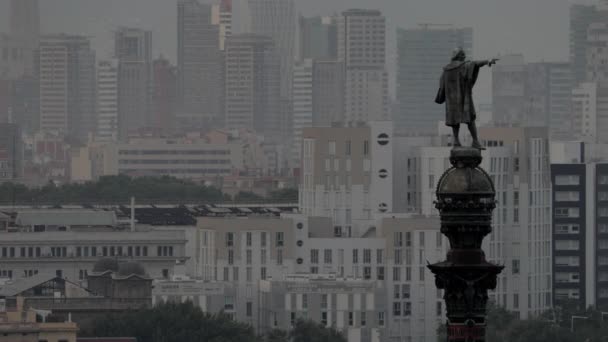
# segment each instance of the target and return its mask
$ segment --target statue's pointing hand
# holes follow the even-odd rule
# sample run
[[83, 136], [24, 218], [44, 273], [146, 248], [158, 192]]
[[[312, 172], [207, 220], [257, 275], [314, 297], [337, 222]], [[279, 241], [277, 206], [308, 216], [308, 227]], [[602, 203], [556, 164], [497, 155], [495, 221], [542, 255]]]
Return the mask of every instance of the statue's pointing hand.
[[490, 67], [495, 64], [496, 64], [497, 60], [498, 62], [499, 60], [498, 58], [495, 58], [491, 59], [488, 63], [488, 64]]

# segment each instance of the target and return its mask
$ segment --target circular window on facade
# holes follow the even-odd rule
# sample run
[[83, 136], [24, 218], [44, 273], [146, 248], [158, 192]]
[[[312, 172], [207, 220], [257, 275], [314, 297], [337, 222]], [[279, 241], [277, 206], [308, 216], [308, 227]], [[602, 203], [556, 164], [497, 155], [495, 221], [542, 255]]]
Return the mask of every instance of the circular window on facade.
[[387, 178], [388, 174], [388, 171], [386, 169], [383, 169], [379, 170], [379, 177], [383, 179]]
[[385, 203], [380, 203], [379, 206], [379, 211], [383, 213], [388, 211], [388, 205]]
[[301, 223], [297, 223], [297, 227], [298, 229], [302, 229], [303, 228], [303, 224], [300, 222]]
[[377, 139], [378, 143], [379, 144], [383, 146], [387, 145], [389, 142], [389, 138], [388, 134], [384, 133], [380, 133], [382, 134], [379, 134]]
[[303, 259], [302, 258], [298, 258], [297, 260], [297, 264], [302, 264], [303, 263]]
[[297, 242], [297, 246], [300, 247], [304, 246], [303, 245], [303, 241], [302, 240], [298, 240]]

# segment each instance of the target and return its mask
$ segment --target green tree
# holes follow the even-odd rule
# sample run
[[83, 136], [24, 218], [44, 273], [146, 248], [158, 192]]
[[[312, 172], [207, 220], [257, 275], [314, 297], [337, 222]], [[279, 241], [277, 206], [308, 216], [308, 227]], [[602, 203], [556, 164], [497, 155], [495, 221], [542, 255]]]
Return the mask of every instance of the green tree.
[[118, 337], [123, 336], [136, 337], [138, 341], [147, 342], [198, 342], [202, 341], [215, 342], [239, 342], [258, 341], [251, 326], [234, 321], [229, 317], [221, 314], [217, 315], [209, 315], [202, 312], [199, 308], [189, 302], [181, 304], [162, 304], [150, 309], [111, 315], [95, 321], [90, 329], [83, 331], [83, 335], [90, 336]]
[[277, 329], [273, 329], [266, 335], [265, 342], [289, 342], [289, 334], [286, 332], [282, 330]]
[[298, 320], [290, 334], [292, 342], [347, 342], [347, 339], [340, 332], [333, 328], [328, 328], [321, 324], [306, 320]]

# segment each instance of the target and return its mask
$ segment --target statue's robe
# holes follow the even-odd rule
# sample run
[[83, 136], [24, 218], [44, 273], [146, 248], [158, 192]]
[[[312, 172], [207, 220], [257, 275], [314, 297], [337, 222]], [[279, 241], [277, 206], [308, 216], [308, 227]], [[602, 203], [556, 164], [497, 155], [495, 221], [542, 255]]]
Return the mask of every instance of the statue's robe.
[[439, 104], [445, 103], [446, 107], [446, 119], [445, 124], [448, 126], [456, 126], [462, 124], [468, 124], [476, 120], [476, 112], [473, 101], [472, 94], [472, 90], [476, 82], [480, 68], [488, 62], [486, 61], [453, 61], [444, 67], [440, 82], [440, 87], [435, 102]]

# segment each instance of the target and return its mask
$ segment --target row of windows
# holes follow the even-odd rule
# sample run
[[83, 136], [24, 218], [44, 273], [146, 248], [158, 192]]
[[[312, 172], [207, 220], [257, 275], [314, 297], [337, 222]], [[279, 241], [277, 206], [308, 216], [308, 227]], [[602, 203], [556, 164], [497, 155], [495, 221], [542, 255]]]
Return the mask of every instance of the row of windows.
[[[236, 233], [232, 232], [227, 232], [225, 236], [226, 247], [232, 247], [235, 245], [235, 241]], [[284, 246], [284, 232], [275, 232], [275, 246], [280, 247]], [[260, 247], [267, 247], [267, 232], [261, 232], [260, 241]], [[245, 232], [246, 239], [245, 237], [246, 247], [252, 247], [252, 232]]]
[[[92, 257], [125, 256], [146, 257], [149, 255], [148, 250], [148, 246], [79, 246], [74, 248], [62, 247], [1, 247], [0, 252], [1, 258], [23, 258], [46, 257], [66, 258], [71, 257]], [[174, 246], [157, 246], [157, 252], [156, 256], [174, 256]]]

